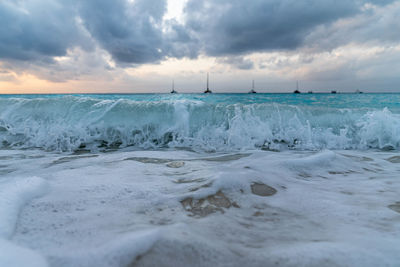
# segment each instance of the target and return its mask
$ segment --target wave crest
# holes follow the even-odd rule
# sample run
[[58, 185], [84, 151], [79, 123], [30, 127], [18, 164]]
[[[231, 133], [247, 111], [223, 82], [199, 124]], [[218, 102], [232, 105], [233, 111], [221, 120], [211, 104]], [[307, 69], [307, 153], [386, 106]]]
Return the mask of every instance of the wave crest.
[[192, 100], [134, 101], [125, 99], [113, 100], [103, 100], [84, 97], [67, 96], [58, 98], [13, 99], [0, 99], [0, 146], [11, 148], [37, 148], [60, 151], [72, 151], [84, 148], [94, 150], [132, 146], [146, 149], [163, 148], [187, 148], [211, 151], [221, 151], [259, 148], [264, 149], [282, 149], [286, 148], [297, 149], [400, 149], [400, 116], [387, 109], [379, 110], [355, 109], [337, 109], [321, 107], [295, 106], [272, 103], [252, 104], [238, 104], [210, 103]]

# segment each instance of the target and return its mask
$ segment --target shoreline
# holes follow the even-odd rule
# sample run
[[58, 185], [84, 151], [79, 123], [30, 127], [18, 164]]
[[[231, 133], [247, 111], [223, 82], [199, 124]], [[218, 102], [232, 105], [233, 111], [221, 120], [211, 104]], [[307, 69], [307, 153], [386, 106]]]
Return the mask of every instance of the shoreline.
[[233, 154], [209, 160], [207, 156], [190, 151], [119, 151], [66, 160], [64, 155], [35, 150], [13, 151], [0, 150], [0, 158], [6, 154], [9, 158], [0, 160], [3, 165], [19, 167], [5, 176], [10, 181], [31, 175], [39, 176], [48, 183], [50, 189], [45, 195], [33, 199], [21, 209], [15, 232], [11, 241], [20, 246], [27, 247], [46, 257], [50, 266], [183, 266], [192, 262], [192, 266], [239, 266], [247, 262], [251, 266], [263, 266], [267, 263], [283, 266], [296, 266], [303, 264], [310, 266], [334, 266], [338, 265], [373, 266], [379, 263], [394, 267], [400, 260], [400, 224], [396, 219], [400, 214], [396, 212], [400, 182], [396, 179], [398, 164], [393, 162], [397, 152], [350, 151], [284, 151], [280, 152], [252, 151], [245, 157]]

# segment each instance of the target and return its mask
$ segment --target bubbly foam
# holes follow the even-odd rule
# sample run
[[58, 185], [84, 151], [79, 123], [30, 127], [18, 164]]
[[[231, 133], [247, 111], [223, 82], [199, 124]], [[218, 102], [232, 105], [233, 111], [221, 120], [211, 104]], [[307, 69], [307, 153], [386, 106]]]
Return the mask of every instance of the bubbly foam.
[[188, 98], [147, 101], [136, 101], [128, 99], [97, 99], [88, 97], [64, 96], [55, 98], [0, 98], [0, 148], [41, 148], [53, 151], [72, 151], [83, 148], [93, 150], [134, 146], [144, 149], [167, 148], [186, 148], [209, 151], [228, 151], [259, 148], [264, 149], [299, 149], [303, 150], [330, 149], [400, 149], [400, 115], [386, 108], [377, 109], [357, 108], [333, 108], [321, 106], [279, 104], [275, 103], [241, 103], [209, 102], [205, 100]]
[[[399, 164], [392, 160], [399, 153], [383, 151], [285, 151], [279, 152], [251, 150], [244, 158], [235, 153], [212, 157], [205, 153], [182, 151], [118, 151], [111, 153], [101, 153], [96, 157], [75, 157], [70, 161], [64, 161], [66, 153], [50, 153], [38, 150], [23, 151], [28, 158], [16, 157], [17, 153], [11, 150], [0, 150], [0, 161], [2, 155], [15, 155], [3, 160], [2, 164], [18, 164], [18, 175], [11, 173], [5, 176], [12, 179], [40, 174], [49, 184], [49, 193], [35, 199], [21, 211], [11, 243], [30, 248], [47, 260], [50, 266], [255, 266], [397, 266], [400, 261], [400, 232], [399, 211], [392, 208], [398, 206], [400, 183], [398, 178]], [[186, 162], [178, 168], [170, 168], [170, 162]], [[0, 266], [26, 266], [17, 262], [7, 265], [0, 262]], [[20, 252], [15, 248], [8, 247], [14, 255]], [[43, 158], [33, 157], [41, 153]], [[263, 187], [271, 192], [263, 192]], [[23, 257], [13, 257], [17, 261]], [[3, 251], [0, 243], [0, 256]], [[0, 195], [1, 200], [8, 199]]]
[[46, 182], [42, 179], [38, 177], [31, 177], [23, 179], [13, 179], [9, 181], [0, 180], [0, 252], [0, 266], [22, 266], [47, 267], [47, 262], [43, 257], [32, 250], [15, 245], [8, 240], [12, 235], [14, 231], [19, 212], [23, 206], [33, 198], [40, 196], [45, 193], [47, 186]]

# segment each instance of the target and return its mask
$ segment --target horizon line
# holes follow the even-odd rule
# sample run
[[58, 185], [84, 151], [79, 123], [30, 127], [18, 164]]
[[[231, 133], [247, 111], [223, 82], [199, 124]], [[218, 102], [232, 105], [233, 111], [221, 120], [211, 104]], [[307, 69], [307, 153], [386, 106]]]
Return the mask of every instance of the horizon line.
[[[0, 95], [81, 95], [110, 95], [114, 94], [119, 95], [124, 95], [145, 94], [172, 94], [169, 92], [91, 92], [93, 93], [87, 92], [66, 93], [60, 92], [62, 93], [0, 93]], [[343, 91], [331, 90], [336, 92], [336, 94], [399, 94], [400, 92], [395, 92], [385, 91], [381, 92], [375, 91], [359, 91], [361, 92], [353, 91], [354, 92]], [[294, 91], [284, 92], [263, 92], [257, 91], [256, 95], [257, 94], [295, 94]], [[324, 92], [318, 91], [313, 91], [310, 94], [307, 90], [299, 94], [309, 95], [314, 94], [332, 94], [331, 91]], [[214, 90], [213, 94], [250, 94], [247, 92], [215, 92]], [[176, 94], [204, 94], [204, 92], [179, 92]]]

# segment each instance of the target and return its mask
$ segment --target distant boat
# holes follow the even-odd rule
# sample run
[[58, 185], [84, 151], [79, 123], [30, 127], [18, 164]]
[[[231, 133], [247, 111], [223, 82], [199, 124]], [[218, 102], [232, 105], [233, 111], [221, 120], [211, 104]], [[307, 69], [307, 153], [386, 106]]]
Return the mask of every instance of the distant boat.
[[175, 90], [174, 83], [174, 79], [172, 82], [172, 89], [170, 93], [173, 94], [179, 93]]
[[313, 91], [309, 90], [311, 91], [308, 91], [308, 94], [313, 94]]
[[252, 88], [248, 93], [252, 94], [257, 93], [255, 90], [255, 84], [253, 79], [252, 81]]
[[332, 89], [331, 94], [336, 94], [338, 92], [334, 90], [333, 91]]
[[209, 88], [209, 73], [207, 73], [207, 89], [203, 92], [206, 93], [212, 93], [212, 92]]
[[298, 94], [302, 93], [299, 91], [299, 85], [297, 80], [296, 83], [296, 89], [293, 93]]
[[357, 89], [355, 92], [355, 93], [360, 94], [364, 93], [363, 92]]

